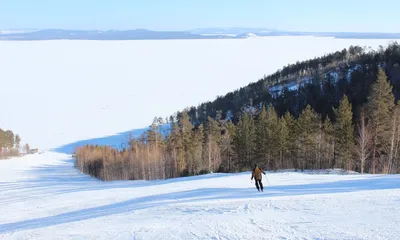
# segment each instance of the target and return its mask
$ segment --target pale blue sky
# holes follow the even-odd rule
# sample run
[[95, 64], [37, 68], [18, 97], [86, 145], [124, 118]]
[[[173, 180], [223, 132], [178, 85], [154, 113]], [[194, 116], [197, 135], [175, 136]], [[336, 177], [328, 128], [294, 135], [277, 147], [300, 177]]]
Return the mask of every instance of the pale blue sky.
[[319, 31], [400, 32], [400, 25], [397, 18], [400, 7], [400, 1], [392, 0], [287, 0], [143, 0], [139, 1], [133, 0], [0, 0], [0, 29], [45, 28], [84, 29], [127, 29], [144, 28], [152, 30], [184, 30], [207, 27], [259, 27], [274, 28], [284, 30]]

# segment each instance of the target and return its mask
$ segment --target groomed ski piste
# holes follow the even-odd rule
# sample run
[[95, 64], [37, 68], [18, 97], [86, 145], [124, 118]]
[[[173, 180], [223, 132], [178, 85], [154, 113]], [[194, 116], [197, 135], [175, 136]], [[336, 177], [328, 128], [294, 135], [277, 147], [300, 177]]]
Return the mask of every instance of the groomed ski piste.
[[384, 239], [398, 239], [400, 235], [400, 175], [377, 175], [350, 173], [343, 173], [339, 170], [295, 172], [294, 171], [270, 172], [263, 176], [264, 192], [258, 192], [250, 178], [251, 172], [232, 174], [213, 174], [191, 177], [164, 180], [144, 181], [123, 181], [103, 182], [81, 173], [74, 167], [74, 161], [70, 155], [52, 152], [43, 153], [0, 161], [0, 239], [209, 239]]

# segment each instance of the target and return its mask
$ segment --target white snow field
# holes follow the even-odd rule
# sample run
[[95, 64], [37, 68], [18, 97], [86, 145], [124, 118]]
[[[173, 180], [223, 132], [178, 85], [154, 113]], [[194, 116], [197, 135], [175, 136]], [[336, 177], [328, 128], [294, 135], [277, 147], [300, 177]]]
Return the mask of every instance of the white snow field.
[[31, 148], [50, 149], [76, 141], [110, 135], [134, 129], [140, 129], [150, 125], [154, 117], [167, 117], [184, 108], [215, 99], [218, 95], [222, 95], [256, 81], [288, 64], [322, 55], [354, 45], [369, 46], [375, 49], [380, 45], [386, 46], [392, 39], [339, 39], [307, 36], [309, 37], [260, 37], [243, 39], [184, 40], [104, 41], [73, 41], [69, 40], [49, 41], [0, 41], [0, 81], [1, 87], [0, 102], [9, 104], [2, 104], [0, 116], [0, 127], [20, 134], [23, 143], [29, 143]]
[[0, 161], [0, 239], [189, 239], [372, 239], [400, 239], [400, 175], [374, 175], [342, 174], [338, 172], [322, 173], [311, 172], [307, 173], [292, 172], [268, 173], [264, 180], [265, 190], [261, 193], [257, 192], [250, 180], [250, 173], [228, 174], [213, 174], [186, 178], [151, 181], [127, 181], [103, 182], [82, 174], [73, 167], [73, 161], [68, 155], [50, 152], [13, 159]]

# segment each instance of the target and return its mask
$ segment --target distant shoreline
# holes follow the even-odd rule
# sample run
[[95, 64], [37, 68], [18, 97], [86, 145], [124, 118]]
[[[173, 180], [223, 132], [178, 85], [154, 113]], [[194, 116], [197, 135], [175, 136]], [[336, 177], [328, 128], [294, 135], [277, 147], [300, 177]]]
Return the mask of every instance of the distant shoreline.
[[400, 33], [378, 33], [356, 32], [299, 32], [272, 30], [248, 29], [225, 31], [208, 30], [178, 31], [154, 31], [138, 29], [134, 30], [109, 30], [105, 31], [89, 30], [74, 30], [52, 29], [43, 29], [45, 30], [29, 31], [25, 32], [21, 31], [14, 32], [10, 31], [0, 31], [0, 40], [5, 41], [27, 41], [50, 40], [98, 40], [103, 41], [120, 40], [172, 40], [209, 39], [244, 39], [258, 37], [300, 36], [331, 37], [339, 39], [400, 39]]

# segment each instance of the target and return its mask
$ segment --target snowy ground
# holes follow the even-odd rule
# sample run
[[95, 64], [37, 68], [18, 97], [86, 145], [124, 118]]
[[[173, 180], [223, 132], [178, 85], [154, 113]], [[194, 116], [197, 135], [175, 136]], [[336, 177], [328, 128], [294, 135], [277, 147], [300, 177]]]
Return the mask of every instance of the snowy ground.
[[218, 174], [161, 181], [132, 181], [102, 182], [81, 174], [73, 168], [73, 160], [67, 155], [49, 152], [42, 154], [32, 155], [17, 159], [0, 161], [0, 239], [375, 239], [397, 239], [400, 234], [400, 176], [366, 175], [353, 174], [345, 175], [333, 173], [327, 174], [315, 174], [288, 172], [274, 173], [267, 174], [270, 184], [264, 179], [265, 189], [264, 193], [258, 193], [251, 182], [249, 173], [235, 174]]

